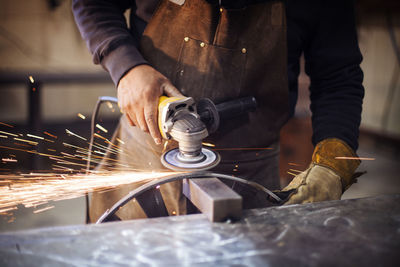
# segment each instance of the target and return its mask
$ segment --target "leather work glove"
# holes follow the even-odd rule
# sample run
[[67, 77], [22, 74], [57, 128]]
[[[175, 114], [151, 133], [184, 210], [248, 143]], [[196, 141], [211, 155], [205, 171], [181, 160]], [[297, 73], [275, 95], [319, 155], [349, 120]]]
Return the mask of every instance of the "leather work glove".
[[357, 159], [335, 159], [335, 157], [358, 157], [352, 149], [344, 141], [334, 138], [329, 138], [318, 143], [315, 148], [310, 166], [306, 170], [299, 174], [282, 190], [277, 194], [284, 198], [284, 205], [293, 204], [298, 204], [316, 202], [330, 200], [339, 200], [342, 194], [355, 180], [354, 173], [361, 161]]

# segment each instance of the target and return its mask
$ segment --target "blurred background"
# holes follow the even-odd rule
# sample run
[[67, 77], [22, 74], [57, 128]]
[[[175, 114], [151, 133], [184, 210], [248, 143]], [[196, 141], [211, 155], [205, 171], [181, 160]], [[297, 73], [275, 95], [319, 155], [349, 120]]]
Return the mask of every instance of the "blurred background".
[[[66, 151], [62, 143], [72, 136], [66, 134], [65, 128], [87, 139], [90, 135], [90, 116], [99, 96], [116, 96], [116, 90], [107, 73], [100, 66], [95, 66], [74, 22], [70, 0], [0, 0], [0, 131], [24, 134], [28, 133], [42, 135], [44, 131], [58, 137], [50, 149]], [[370, 161], [363, 161], [358, 170], [367, 172], [343, 195], [343, 199], [396, 193], [400, 193], [399, 163], [400, 149], [400, 61], [400, 4], [396, 1], [360, 1], [356, 2], [356, 15], [359, 43], [364, 59], [363, 63], [365, 94], [361, 124], [359, 156], [375, 159]], [[281, 134], [281, 150], [280, 173], [282, 186], [286, 185], [292, 178], [290, 169], [303, 170], [307, 168], [313, 149], [311, 142], [311, 124], [308, 94], [309, 79], [302, 70], [299, 80], [299, 98], [295, 116], [283, 128]], [[32, 212], [33, 208], [18, 207], [13, 217], [0, 215], [0, 231], [5, 231], [48, 226], [85, 223], [85, 204], [83, 198], [53, 202], [54, 208], [38, 214]], [[50, 170], [53, 164], [48, 159], [17, 150], [9, 151], [0, 137], [0, 174], [2, 178], [11, 173]], [[99, 121], [111, 133], [115, 127], [119, 114], [118, 107], [105, 105], [100, 111]], [[18, 162], [4, 160], [16, 158]]]

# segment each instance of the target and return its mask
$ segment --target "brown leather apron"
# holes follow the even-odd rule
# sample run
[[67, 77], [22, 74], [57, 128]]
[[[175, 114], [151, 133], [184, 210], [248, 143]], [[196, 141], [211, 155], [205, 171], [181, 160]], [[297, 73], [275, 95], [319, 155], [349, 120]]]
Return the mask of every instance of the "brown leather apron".
[[[228, 10], [210, 4], [203, 0], [186, 0], [182, 6], [167, 0], [162, 0], [143, 34], [141, 41], [141, 52], [151, 65], [166, 76], [184, 94], [197, 100], [206, 97], [218, 103], [245, 96], [254, 96], [259, 104], [256, 111], [221, 123], [220, 129], [205, 141], [215, 144], [221, 155], [222, 161], [213, 171], [231, 174], [256, 181], [272, 189], [279, 188], [278, 164], [279, 146], [279, 130], [287, 119], [288, 103], [287, 76], [286, 64], [287, 60], [285, 8], [281, 1], [272, 1], [251, 5], [245, 8]], [[129, 158], [120, 157], [121, 161], [131, 164], [134, 160], [143, 169], [162, 168], [159, 159], [163, 148], [153, 145], [151, 138], [135, 127], [130, 127], [123, 116], [121, 120], [120, 137], [126, 142], [131, 154]], [[91, 218], [97, 218], [108, 208], [137, 185], [133, 185], [111, 192], [92, 195]], [[179, 182], [160, 187], [170, 213], [183, 214], [185, 207]], [[129, 219], [145, 216], [139, 206], [134, 203], [129, 203], [116, 214], [123, 219]], [[246, 190], [251, 197], [253, 192]], [[257, 196], [251, 199], [258, 202]], [[234, 185], [239, 191], [243, 189]]]

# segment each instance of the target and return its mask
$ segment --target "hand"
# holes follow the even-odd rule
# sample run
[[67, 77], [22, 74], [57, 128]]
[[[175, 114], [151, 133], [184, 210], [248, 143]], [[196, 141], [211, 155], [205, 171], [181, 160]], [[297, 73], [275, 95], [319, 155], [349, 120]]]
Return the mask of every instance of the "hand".
[[342, 189], [341, 178], [332, 170], [328, 168], [314, 164], [311, 164], [309, 168], [303, 172], [294, 177], [290, 184], [283, 189], [282, 192], [290, 192], [289, 196], [284, 204], [286, 205], [291, 204], [300, 204], [324, 201], [329, 200], [340, 200], [342, 193]]
[[[356, 154], [345, 142], [335, 138], [329, 138], [318, 143], [314, 151], [311, 164], [308, 169], [298, 175], [282, 190], [276, 193], [280, 196], [284, 198], [284, 204], [298, 204], [316, 202], [330, 200], [339, 200], [343, 192], [355, 181], [355, 177], [354, 173], [360, 163]], [[346, 157], [349, 159], [339, 159], [336, 157]]]
[[183, 96], [172, 84], [167, 78], [149, 65], [140, 65], [133, 68], [122, 77], [118, 85], [118, 100], [121, 111], [126, 114], [130, 124], [138, 126], [145, 132], [149, 132], [156, 144], [161, 144], [161, 135], [158, 126], [158, 109], [159, 97], [163, 95], [171, 96]]

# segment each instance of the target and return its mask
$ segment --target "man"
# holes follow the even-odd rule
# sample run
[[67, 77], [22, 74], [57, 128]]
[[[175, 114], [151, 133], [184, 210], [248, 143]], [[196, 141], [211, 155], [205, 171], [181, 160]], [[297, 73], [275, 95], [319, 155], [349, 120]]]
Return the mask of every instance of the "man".
[[[73, 2], [73, 11], [81, 33], [94, 57], [94, 62], [103, 66], [110, 74], [118, 89], [119, 104], [123, 113], [120, 135], [128, 141], [136, 163], [142, 168], [150, 163], [152, 169], [161, 167], [157, 161], [162, 149], [157, 123], [157, 109], [158, 99], [161, 95], [174, 96], [187, 95], [197, 100], [204, 97], [210, 98], [217, 103], [243, 96], [254, 96], [258, 103], [257, 111], [223, 123], [216, 134], [210, 136], [208, 141], [225, 150], [221, 151], [222, 162], [213, 170], [251, 179], [271, 189], [279, 189], [278, 166], [279, 142], [279, 130], [293, 112], [297, 96], [297, 77], [299, 73], [299, 57], [304, 53], [307, 72], [311, 80], [310, 92], [313, 128], [313, 142], [316, 146], [310, 167], [298, 176], [283, 190], [287, 197], [286, 203], [302, 203], [335, 199], [339, 199], [343, 191], [353, 182], [352, 175], [359, 164], [358, 160], [346, 161], [334, 159], [338, 156], [355, 157], [363, 94], [362, 80], [363, 76], [359, 65], [362, 59], [357, 42], [354, 21], [353, 6], [350, 1], [286, 1], [285, 5], [279, 1], [246, 0], [226, 1], [197, 0], [107, 1], [83, 0]], [[170, 212], [183, 213], [179, 185], [175, 184], [162, 190]], [[93, 197], [93, 210], [99, 210], [90, 217], [96, 217], [126, 192], [117, 191], [112, 194]], [[235, 189], [243, 195], [246, 207], [264, 206], [263, 200], [246, 188], [234, 184]], [[141, 210], [132, 206], [119, 214], [124, 219], [136, 217]], [[123, 14], [129, 7], [131, 11], [128, 28]], [[155, 142], [142, 146], [150, 137]]]

